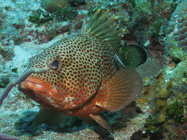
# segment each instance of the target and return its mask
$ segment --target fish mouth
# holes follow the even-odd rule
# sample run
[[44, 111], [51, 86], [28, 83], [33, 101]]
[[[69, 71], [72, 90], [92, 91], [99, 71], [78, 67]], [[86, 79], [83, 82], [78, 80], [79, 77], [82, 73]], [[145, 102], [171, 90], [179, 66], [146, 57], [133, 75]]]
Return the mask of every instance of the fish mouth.
[[41, 86], [43, 85], [34, 81], [26, 80], [24, 81], [20, 84], [19, 83], [19, 88], [18, 86], [19, 90], [23, 91], [21, 90], [27, 90], [35, 92], [45, 92], [45, 90], [44, 86]]
[[48, 83], [35, 77], [28, 77], [28, 78], [19, 84], [18, 89], [24, 93], [28, 95], [30, 94], [46, 96], [47, 95], [51, 95], [52, 93], [55, 94], [57, 93], [57, 91], [55, 87]]
[[57, 91], [55, 87], [50, 84], [46, 82], [41, 80], [42, 79], [38, 79], [34, 77], [30, 78], [29, 76], [27, 79], [19, 84], [18, 89], [26, 95], [37, 102], [41, 105], [47, 108], [51, 108], [52, 105], [51, 104], [49, 101], [52, 101], [53, 97], [57, 94]]

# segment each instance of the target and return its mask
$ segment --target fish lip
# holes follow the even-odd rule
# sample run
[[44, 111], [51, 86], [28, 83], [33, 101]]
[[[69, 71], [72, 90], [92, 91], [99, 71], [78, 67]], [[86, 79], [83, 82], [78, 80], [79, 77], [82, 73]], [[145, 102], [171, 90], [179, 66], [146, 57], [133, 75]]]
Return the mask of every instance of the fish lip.
[[38, 84], [35, 82], [27, 79], [24, 81], [22, 82], [27, 82], [35, 84]]
[[30, 92], [36, 95], [38, 94], [39, 95], [50, 95], [50, 97], [53, 93], [54, 95], [58, 93], [58, 91], [54, 85], [52, 85], [49, 83], [36, 78], [30, 77], [28, 77], [28, 78], [19, 84], [18, 89], [24, 93], [29, 94], [29, 92]]
[[[47, 101], [46, 103], [46, 97], [50, 94], [47, 92], [47, 88], [46, 90], [45, 85], [43, 86], [37, 82], [31, 81], [30, 80], [26, 80], [24, 81], [18, 85], [18, 89], [26, 95], [41, 105], [47, 108], [51, 108], [51, 107]], [[39, 90], [36, 85], [41, 86], [41, 89]], [[29, 85], [29, 83], [31, 84], [33, 85]]]
[[30, 80], [26, 80], [23, 82], [26, 82], [37, 85], [42, 86], [42, 85], [36, 82]]
[[29, 90], [27, 91], [41, 92], [46, 92], [45, 88], [43, 88], [45, 87], [41, 85], [43, 84], [41, 84], [37, 82], [36, 82], [26, 79], [26, 80], [20, 83], [18, 87], [20, 91]]

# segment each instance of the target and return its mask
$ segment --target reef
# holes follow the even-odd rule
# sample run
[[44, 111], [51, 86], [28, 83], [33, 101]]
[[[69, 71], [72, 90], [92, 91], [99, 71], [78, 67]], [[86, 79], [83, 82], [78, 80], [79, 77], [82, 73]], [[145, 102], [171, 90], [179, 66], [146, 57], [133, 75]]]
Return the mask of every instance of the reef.
[[[124, 47], [133, 45], [140, 46], [147, 51], [147, 59], [145, 63], [140, 65], [136, 69], [142, 77], [144, 86], [142, 93], [133, 103], [120, 111], [115, 113], [103, 113], [102, 115], [106, 117], [114, 130], [112, 136], [107, 137], [107, 134], [95, 126], [90, 125], [84, 122], [79, 118], [74, 118], [67, 116], [48, 110], [41, 109], [39, 105], [21, 93], [16, 87], [12, 90], [0, 109], [0, 133], [6, 134], [18, 137], [24, 140], [54, 139], [59, 140], [64, 139], [75, 140], [83, 140], [87, 139], [92, 140], [106, 139], [123, 140], [162, 140], [173, 139], [184, 140], [187, 135], [186, 127], [187, 125], [187, 74], [186, 70], [187, 64], [187, 35], [186, 24], [187, 18], [186, 14], [187, 8], [187, 0], [181, 0], [104, 0], [61, 0], [57, 2], [49, 0], [7, 0], [6, 3], [0, 0], [0, 95], [9, 82], [21, 75], [26, 68], [30, 57], [36, 55], [44, 49], [68, 34], [80, 31], [83, 20], [87, 15], [90, 16], [98, 9], [105, 10], [110, 10], [111, 14], [115, 15], [115, 23], [118, 29], [124, 31], [121, 35], [122, 40], [120, 47], [115, 49], [124, 60], [125, 58]], [[44, 116], [53, 116], [50, 121]]]

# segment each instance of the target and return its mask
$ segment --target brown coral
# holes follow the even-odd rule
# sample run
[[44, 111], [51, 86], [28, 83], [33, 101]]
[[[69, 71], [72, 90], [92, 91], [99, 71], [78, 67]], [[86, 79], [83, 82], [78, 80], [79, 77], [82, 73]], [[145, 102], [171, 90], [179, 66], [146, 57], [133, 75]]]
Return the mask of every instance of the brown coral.
[[59, 8], [64, 8], [67, 4], [68, 3], [67, 0], [41, 0], [41, 6], [48, 12], [53, 12]]
[[165, 43], [169, 51], [169, 54], [173, 57], [180, 59], [184, 59], [187, 54], [187, 14], [186, 16], [187, 8], [187, 1], [185, 0], [183, 0], [178, 6], [175, 11], [172, 15], [171, 19], [170, 20], [169, 27], [168, 29], [169, 33], [168, 35]]

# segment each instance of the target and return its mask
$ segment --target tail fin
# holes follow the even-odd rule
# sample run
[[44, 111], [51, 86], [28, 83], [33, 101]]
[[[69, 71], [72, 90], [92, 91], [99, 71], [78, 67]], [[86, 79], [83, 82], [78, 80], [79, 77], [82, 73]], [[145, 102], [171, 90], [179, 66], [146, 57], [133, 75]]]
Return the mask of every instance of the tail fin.
[[119, 46], [120, 44], [121, 39], [120, 35], [122, 31], [117, 31], [116, 28], [117, 26], [113, 24], [114, 20], [116, 19], [115, 17], [111, 17], [109, 13], [109, 10], [103, 13], [100, 9], [95, 12], [95, 14], [88, 20], [84, 20], [84, 22], [81, 29], [81, 33], [85, 33], [95, 37], [102, 40], [106, 41], [112, 45], [113, 46]]

